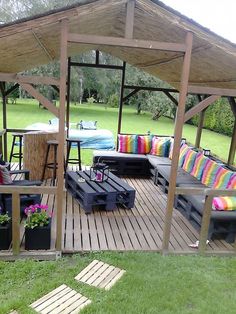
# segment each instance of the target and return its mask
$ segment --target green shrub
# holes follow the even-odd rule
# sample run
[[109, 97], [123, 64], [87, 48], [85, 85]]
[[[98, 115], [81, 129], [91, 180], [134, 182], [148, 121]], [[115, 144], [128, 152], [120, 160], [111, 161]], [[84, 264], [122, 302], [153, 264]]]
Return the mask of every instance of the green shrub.
[[119, 106], [119, 98], [117, 94], [113, 94], [109, 96], [108, 100], [107, 105], [113, 108], [118, 108]]

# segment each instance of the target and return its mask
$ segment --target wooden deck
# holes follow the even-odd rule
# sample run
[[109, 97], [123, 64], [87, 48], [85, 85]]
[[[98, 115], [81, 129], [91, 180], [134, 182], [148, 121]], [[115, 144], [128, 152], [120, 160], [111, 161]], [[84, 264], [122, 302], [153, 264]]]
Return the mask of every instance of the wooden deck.
[[[142, 179], [126, 178], [127, 183], [134, 187], [136, 191], [135, 207], [130, 210], [118, 206], [115, 211], [106, 211], [96, 208], [91, 214], [87, 215], [76, 200], [75, 201], [69, 192], [64, 191], [63, 232], [62, 252], [69, 253], [99, 251], [104, 251], [108, 250], [115, 251], [160, 251], [162, 246], [162, 241], [165, 211], [167, 196], [158, 187], [154, 185], [151, 179]], [[176, 210], [174, 210], [171, 232], [170, 247], [170, 251], [182, 253], [186, 252], [196, 252], [196, 249], [190, 249], [189, 244], [194, 243], [199, 237], [198, 231]], [[208, 251], [220, 251], [233, 250], [233, 246], [222, 240], [215, 240], [209, 242]], [[56, 211], [54, 197], [52, 196], [44, 200], [54, 209], [53, 233], [52, 249], [55, 244], [55, 225]]]
[[[62, 252], [67, 253], [90, 252], [95, 251], [150, 251], [157, 252], [161, 251], [164, 221], [167, 196], [153, 183], [151, 179], [137, 178], [124, 178], [136, 191], [135, 207], [131, 209], [126, 209], [118, 206], [114, 211], [104, 211], [96, 207], [91, 214], [87, 215], [76, 200], [74, 200], [70, 193], [65, 190], [64, 193], [63, 216], [63, 223]], [[199, 239], [199, 232], [184, 218], [180, 212], [174, 209], [169, 250], [175, 253], [193, 253], [197, 251], [188, 246]], [[56, 225], [56, 207], [55, 196], [51, 195], [44, 195], [41, 203], [47, 203], [53, 211], [51, 249], [55, 251]], [[210, 242], [207, 248], [208, 252], [217, 252], [234, 251], [233, 246], [223, 240], [215, 240]], [[22, 245], [21, 251], [24, 250], [24, 228], [22, 223], [21, 231]], [[51, 185], [51, 180], [47, 180], [44, 185]]]

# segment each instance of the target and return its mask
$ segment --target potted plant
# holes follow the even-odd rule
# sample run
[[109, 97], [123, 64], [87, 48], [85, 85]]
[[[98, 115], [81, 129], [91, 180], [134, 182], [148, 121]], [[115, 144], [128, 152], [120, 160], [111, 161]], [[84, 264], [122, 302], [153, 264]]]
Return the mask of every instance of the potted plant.
[[51, 214], [48, 210], [48, 205], [39, 204], [34, 204], [36, 205], [31, 205], [24, 210], [26, 216], [25, 227], [25, 250], [40, 250], [50, 249], [51, 233]]
[[0, 207], [0, 250], [8, 250], [12, 240], [12, 232], [11, 221], [11, 217], [7, 214], [9, 213], [2, 213]]

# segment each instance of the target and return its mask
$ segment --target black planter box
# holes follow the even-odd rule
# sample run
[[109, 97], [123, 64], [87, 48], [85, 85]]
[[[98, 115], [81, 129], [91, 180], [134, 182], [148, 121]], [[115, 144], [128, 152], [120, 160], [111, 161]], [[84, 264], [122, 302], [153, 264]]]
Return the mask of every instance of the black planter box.
[[11, 223], [8, 223], [8, 224], [4, 226], [0, 226], [0, 250], [5, 250], [9, 249], [10, 243], [11, 245], [12, 237], [12, 227]]
[[51, 224], [49, 224], [49, 225], [41, 227], [37, 227], [33, 229], [29, 228], [25, 228], [25, 249], [28, 250], [43, 250], [50, 249], [51, 235]]

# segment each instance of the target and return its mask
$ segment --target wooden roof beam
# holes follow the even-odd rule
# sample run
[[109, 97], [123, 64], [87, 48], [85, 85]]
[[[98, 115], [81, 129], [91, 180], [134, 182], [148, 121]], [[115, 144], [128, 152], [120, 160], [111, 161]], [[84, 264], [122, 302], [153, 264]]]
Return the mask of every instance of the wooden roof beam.
[[34, 76], [30, 76], [22, 75], [15, 73], [0, 73], [0, 81], [10, 82], [14, 82], [19, 84], [24, 83], [28, 84], [32, 84], [39, 85], [37, 84], [48, 85], [52, 85], [59, 86], [59, 80], [56, 78], [50, 77]]
[[226, 96], [236, 97], [236, 89], [227, 89], [221, 88], [209, 87], [201, 86], [189, 85], [188, 88], [188, 93], [195, 94], [211, 95]]
[[26, 91], [32, 96], [36, 99], [45, 107], [57, 117], [59, 117], [59, 112], [58, 108], [54, 105], [45, 97], [35, 89], [32, 85], [24, 83], [20, 83], [21, 87]]
[[68, 41], [72, 43], [88, 44], [97, 45], [103, 45], [120, 47], [133, 48], [168, 51], [177, 52], [183, 52], [184, 53], [186, 49], [186, 45], [185, 44], [175, 43], [159, 42], [155, 41], [151, 41], [132, 39], [120, 37], [100, 36], [92, 35], [88, 35], [72, 33], [69, 33], [68, 37]]
[[192, 118], [192, 117], [208, 107], [210, 105], [221, 97], [221, 96], [216, 95], [212, 95], [207, 98], [203, 100], [192, 108], [185, 113], [184, 122], [185, 122]]

